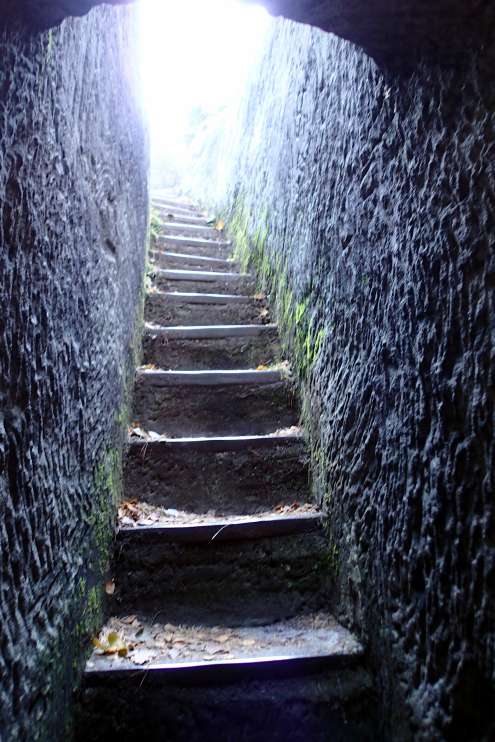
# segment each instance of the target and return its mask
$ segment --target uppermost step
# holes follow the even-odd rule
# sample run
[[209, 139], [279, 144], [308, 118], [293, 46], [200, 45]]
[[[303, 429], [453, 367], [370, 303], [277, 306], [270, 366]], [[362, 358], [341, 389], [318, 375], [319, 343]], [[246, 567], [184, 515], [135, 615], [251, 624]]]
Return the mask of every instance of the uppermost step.
[[190, 202], [184, 201], [179, 201], [166, 197], [156, 196], [152, 196], [152, 204], [154, 204], [175, 210], [177, 209], [181, 211], [190, 212], [191, 214], [195, 214], [200, 210]]

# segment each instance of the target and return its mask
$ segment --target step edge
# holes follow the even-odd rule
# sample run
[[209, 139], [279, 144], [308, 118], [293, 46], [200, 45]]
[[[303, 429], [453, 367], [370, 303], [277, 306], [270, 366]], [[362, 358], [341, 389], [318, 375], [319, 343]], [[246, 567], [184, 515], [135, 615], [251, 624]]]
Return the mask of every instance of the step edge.
[[176, 235], [165, 236], [159, 235], [156, 242], [167, 242], [170, 244], [174, 243], [191, 245], [192, 247], [202, 245], [200, 246], [221, 248], [226, 247], [232, 247], [233, 242], [222, 240], [212, 240]]
[[[188, 303], [188, 299], [190, 304], [201, 303], [200, 299], [205, 303], [217, 303], [221, 304], [236, 303], [240, 304], [249, 303], [255, 300], [253, 296], [240, 294], [224, 294], [201, 292], [174, 292], [157, 290], [152, 292], [148, 292], [146, 296], [151, 296], [156, 295], [171, 298], [174, 300], [184, 299], [184, 303]], [[214, 301], [216, 298], [217, 302]]]
[[264, 324], [214, 325], [169, 326], [163, 325], [157, 325], [155, 326], [145, 323], [144, 330], [144, 335], [152, 335], [169, 337], [171, 339], [212, 339], [254, 337], [265, 334], [276, 333], [279, 327], [275, 324]]
[[190, 448], [194, 450], [213, 449], [218, 452], [224, 452], [240, 450], [244, 448], [288, 446], [296, 443], [301, 444], [305, 442], [304, 434], [279, 435], [199, 437], [169, 438], [164, 436], [158, 439], [142, 439], [135, 436], [129, 437], [127, 444], [130, 448], [165, 448], [175, 448], [179, 450], [186, 450]]
[[145, 666], [137, 666], [129, 664], [124, 667], [92, 668], [85, 667], [84, 676], [85, 683], [91, 682], [95, 683], [110, 679], [114, 680], [131, 678], [164, 679], [168, 678], [183, 682], [188, 680], [207, 680], [211, 676], [245, 675], [262, 674], [272, 671], [284, 674], [310, 674], [316, 671], [346, 669], [354, 668], [362, 662], [364, 655], [364, 649], [360, 646], [355, 652], [341, 652], [310, 654], [241, 657], [214, 661], [202, 660], [176, 663], [151, 663]]
[[209, 282], [220, 280], [254, 279], [253, 274], [244, 273], [212, 271], [206, 271], [183, 269], [155, 268], [153, 273], [161, 277], [172, 279], [180, 279], [195, 280]]
[[287, 378], [280, 371], [258, 371], [251, 369], [244, 371], [215, 369], [217, 370], [180, 370], [174, 371], [162, 370], [136, 371], [135, 377], [136, 383], [144, 383], [150, 386], [229, 386], [248, 385], [261, 386], [286, 382]]
[[133, 541], [143, 542], [208, 544], [214, 542], [219, 543], [223, 542], [257, 540], [310, 533], [321, 529], [324, 518], [323, 513], [302, 513], [288, 516], [280, 515], [262, 519], [254, 517], [250, 520], [229, 521], [220, 519], [215, 522], [206, 523], [126, 527], [119, 527], [117, 534], [117, 541], [123, 547]]
[[180, 253], [177, 253], [169, 251], [160, 251], [154, 250], [154, 252], [164, 257], [178, 259], [183, 259], [187, 261], [196, 260], [203, 263], [224, 264], [234, 265], [238, 262], [233, 259], [225, 258], [218, 258], [214, 257]]

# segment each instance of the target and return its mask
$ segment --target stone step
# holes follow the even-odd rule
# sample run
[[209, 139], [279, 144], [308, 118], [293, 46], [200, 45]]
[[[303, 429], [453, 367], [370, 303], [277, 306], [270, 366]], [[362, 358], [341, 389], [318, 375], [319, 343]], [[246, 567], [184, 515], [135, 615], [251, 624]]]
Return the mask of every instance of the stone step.
[[185, 224], [170, 220], [172, 221], [162, 222], [160, 231], [162, 237], [177, 236], [200, 238], [217, 241], [224, 241], [225, 237], [222, 232], [209, 225]]
[[371, 742], [378, 738], [370, 726], [371, 681], [362, 664], [362, 648], [353, 636], [329, 616], [313, 613], [260, 627], [235, 628], [202, 624], [184, 627], [170, 622], [162, 615], [153, 620], [143, 615], [110, 619], [100, 636], [104, 642], [110, 631], [118, 633], [129, 650], [126, 657], [92, 654], [87, 665], [77, 711], [76, 742], [114, 742], [146, 740], [152, 742], [202, 742], [209, 740], [256, 742], [329, 742]]
[[188, 213], [195, 214], [199, 211], [199, 208], [188, 201], [178, 200], [172, 198], [160, 196], [154, 195], [156, 196], [152, 196], [151, 201], [152, 205], [160, 206], [166, 208], [170, 208], [184, 212]]
[[[233, 625], [249, 625], [280, 620], [304, 611], [321, 609], [329, 602], [330, 574], [325, 557], [325, 538], [318, 517], [304, 519], [303, 525], [271, 536], [267, 528], [250, 537], [246, 527], [246, 538], [220, 538], [222, 525], [207, 541], [195, 540], [189, 533], [189, 540], [181, 540], [178, 533], [170, 535], [170, 529], [138, 527], [119, 532], [112, 570], [115, 590], [109, 603], [109, 611], [115, 615], [140, 612], [155, 613], [163, 611], [169, 621], [219, 623]], [[200, 530], [202, 526], [177, 528]]]
[[134, 408], [134, 419], [138, 420], [144, 429], [173, 437], [204, 435], [262, 435], [297, 424], [298, 414], [293, 402], [294, 396], [291, 391], [291, 384], [277, 371], [173, 371], [151, 370], [136, 373]]
[[166, 247], [174, 247], [211, 248], [232, 248], [232, 243], [224, 239], [219, 239], [215, 240], [191, 237], [175, 236], [160, 236], [158, 239], [159, 244]]
[[187, 327], [164, 327], [146, 324], [144, 333], [143, 342], [144, 363], [175, 370], [193, 368], [199, 370], [210, 369], [216, 365], [227, 370], [249, 368], [255, 368], [261, 364], [273, 364], [281, 360], [281, 350], [276, 325], [226, 325]]
[[178, 244], [169, 244], [165, 242], [166, 238], [157, 237], [156, 242], [156, 247], [154, 252], [176, 252], [184, 255], [201, 256], [209, 257], [226, 260], [232, 257], [233, 248], [232, 245], [227, 245], [212, 241], [204, 241], [209, 244], [198, 245], [185, 243]]
[[241, 324], [252, 323], [259, 323], [265, 319], [264, 303], [247, 295], [217, 294], [201, 292], [174, 292], [152, 291], [146, 296], [145, 307], [145, 317], [147, 321], [165, 325], [179, 324], [184, 325], [237, 323]]
[[162, 522], [158, 521], [152, 525], [120, 526], [117, 537], [119, 548], [137, 548], [140, 544], [144, 547], [157, 545], [161, 546], [164, 542], [183, 544], [203, 544], [210, 545], [212, 541], [221, 542], [243, 541], [309, 533], [321, 530], [322, 514], [315, 512], [307, 512], [280, 514], [273, 512], [261, 515], [216, 517], [212, 516], [203, 516], [203, 521], [199, 514], [189, 513], [194, 522], [177, 522], [173, 515], [164, 516]]
[[245, 295], [255, 292], [255, 278], [249, 274], [230, 272], [195, 270], [163, 269], [158, 268], [153, 272], [153, 283], [160, 290], [172, 290], [179, 287], [194, 292], [203, 290], [209, 293], [227, 293], [238, 292]]
[[167, 251], [156, 250], [150, 252], [150, 259], [153, 265], [160, 267], [185, 269], [194, 270], [194, 269], [220, 271], [225, 271], [229, 272], [238, 270], [238, 265], [233, 259], [213, 257], [201, 255], [193, 255], [178, 253]]
[[175, 508], [196, 513], [214, 512], [218, 516], [255, 514], [283, 506], [306, 503], [309, 496], [309, 481], [308, 458], [303, 439], [300, 435], [279, 435], [265, 436], [241, 436], [217, 438], [171, 439], [146, 440], [131, 437], [124, 465], [124, 496], [127, 501], [137, 497], [140, 501], [165, 508]]
[[187, 211], [182, 211], [179, 209], [173, 207], [169, 207], [154, 205], [154, 209], [158, 212], [161, 220], [170, 221], [180, 224], [190, 225], [211, 226], [211, 221], [206, 215], [195, 215], [191, 212]]

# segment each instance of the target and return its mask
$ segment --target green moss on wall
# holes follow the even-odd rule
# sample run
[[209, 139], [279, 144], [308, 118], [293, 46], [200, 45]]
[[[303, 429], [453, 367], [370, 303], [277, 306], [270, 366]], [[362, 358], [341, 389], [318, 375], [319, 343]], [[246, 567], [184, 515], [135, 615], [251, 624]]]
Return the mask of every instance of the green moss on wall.
[[283, 346], [290, 358], [294, 373], [301, 383], [308, 379], [317, 360], [325, 337], [325, 329], [319, 326], [314, 308], [316, 303], [311, 294], [301, 297], [296, 297], [290, 286], [290, 279], [282, 252], [270, 253], [267, 245], [269, 234], [269, 214], [266, 207], [256, 219], [254, 228], [254, 217], [239, 196], [229, 216], [229, 233], [234, 243], [234, 257], [239, 261], [242, 270], [252, 270], [258, 278], [258, 288], [269, 295], [269, 301], [276, 317]]

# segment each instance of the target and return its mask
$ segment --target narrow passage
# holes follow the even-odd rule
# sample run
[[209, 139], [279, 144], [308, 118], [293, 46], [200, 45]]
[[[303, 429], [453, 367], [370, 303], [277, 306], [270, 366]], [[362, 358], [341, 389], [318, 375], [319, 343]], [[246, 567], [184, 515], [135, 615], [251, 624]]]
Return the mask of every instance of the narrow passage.
[[288, 363], [282, 358], [276, 325], [271, 321], [264, 297], [256, 293], [255, 276], [241, 273], [232, 258], [232, 245], [197, 207], [161, 197], [153, 201], [164, 223], [152, 257], [154, 273], [145, 304], [144, 365], [136, 371], [134, 413], [125, 468], [125, 496], [121, 508], [114, 567], [115, 590], [110, 599], [110, 616], [86, 668], [79, 732], [80, 740], [269, 740], [327, 740], [332, 729], [340, 740], [364, 740], [362, 707], [369, 689], [359, 642], [326, 611], [330, 582], [321, 517], [309, 499], [308, 457], [298, 417]]

